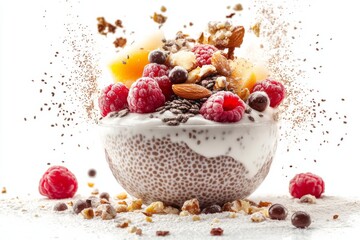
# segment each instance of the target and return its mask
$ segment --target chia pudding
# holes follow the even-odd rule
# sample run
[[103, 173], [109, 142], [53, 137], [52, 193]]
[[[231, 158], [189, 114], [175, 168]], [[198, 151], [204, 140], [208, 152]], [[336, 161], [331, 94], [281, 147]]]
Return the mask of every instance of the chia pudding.
[[[194, 116], [185, 123], [178, 126], [168, 126], [161, 121], [162, 116], [154, 114], [142, 114], [130, 113], [123, 117], [109, 116], [102, 119], [101, 124], [104, 142], [106, 159], [116, 179], [126, 191], [135, 197], [140, 198], [146, 203], [161, 201], [172, 206], [180, 206], [188, 199], [197, 198], [202, 206], [206, 206], [216, 203], [221, 205], [227, 202], [248, 197], [258, 187], [267, 175], [277, 147], [278, 131], [278, 122], [276, 118], [276, 112], [270, 108], [261, 113], [254, 110], [244, 116], [239, 122], [230, 124], [222, 124], [207, 120], [200, 116]], [[173, 115], [168, 110], [164, 115]]]
[[116, 179], [127, 192], [137, 198], [141, 198], [146, 203], [160, 201], [166, 204], [181, 207], [186, 200], [197, 198], [202, 207], [214, 204], [222, 205], [233, 200], [245, 198], [257, 189], [268, 173], [277, 147], [279, 106], [285, 97], [285, 89], [282, 83], [273, 79], [265, 67], [258, 62], [253, 62], [246, 58], [235, 56], [234, 51], [242, 45], [245, 32], [244, 26], [235, 26], [227, 22], [210, 22], [207, 29], [197, 41], [179, 31], [174, 39], [166, 39], [159, 35], [140, 45], [134, 45], [109, 66], [116, 82], [104, 87], [98, 100], [101, 116], [100, 124], [103, 135], [106, 159]]

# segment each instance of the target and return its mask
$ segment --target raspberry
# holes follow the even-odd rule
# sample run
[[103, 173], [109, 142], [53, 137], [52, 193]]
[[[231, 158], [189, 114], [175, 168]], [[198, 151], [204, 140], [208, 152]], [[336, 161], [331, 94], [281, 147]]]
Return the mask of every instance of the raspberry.
[[159, 107], [164, 105], [165, 101], [165, 97], [160, 88], [158, 83], [154, 79], [147, 77], [141, 77], [137, 81], [133, 83], [130, 89], [129, 94], [127, 99], [130, 111], [140, 113], [150, 113], [155, 111]]
[[167, 100], [170, 100], [171, 96], [173, 95], [172, 84], [168, 76], [169, 72], [169, 68], [165, 65], [154, 63], [150, 63], [145, 66], [143, 72], [143, 76], [152, 78], [157, 81], [162, 92]]
[[66, 168], [62, 166], [52, 166], [46, 171], [40, 180], [39, 185], [39, 191], [41, 195], [46, 196], [51, 199], [58, 199], [69, 198], [73, 197], [76, 192], [78, 188], [78, 183], [75, 175]]
[[283, 85], [279, 82], [273, 80], [267, 79], [265, 80], [255, 84], [251, 92], [262, 91], [266, 92], [270, 100], [270, 106], [274, 108], [278, 107], [282, 101], [285, 97], [285, 89]]
[[196, 53], [195, 54], [198, 66], [202, 67], [200, 66], [211, 64], [211, 58], [214, 52], [218, 51], [218, 50], [215, 46], [207, 44], [198, 44], [193, 47], [192, 52]]
[[317, 198], [319, 198], [324, 191], [325, 185], [324, 187], [324, 182], [322, 178], [314, 174], [307, 172], [309, 173], [301, 173], [294, 176], [294, 178], [290, 180], [289, 189], [290, 195], [296, 198], [300, 198], [305, 195], [310, 194], [316, 197]]
[[98, 101], [99, 106], [101, 115], [104, 117], [109, 113], [113, 111], [119, 111], [127, 107], [128, 106], [127, 102], [127, 98], [128, 94], [129, 91], [127, 87], [121, 83], [114, 83], [116, 84], [111, 84], [103, 89], [99, 98]]
[[143, 74], [144, 77], [150, 77], [152, 78], [166, 76], [168, 75], [169, 71], [168, 67], [166, 65], [154, 63], [149, 63], [151, 64], [148, 64], [144, 67]]
[[235, 122], [240, 121], [245, 111], [246, 105], [239, 97], [239, 96], [231, 92], [225, 91], [219, 91], [209, 97], [205, 103], [201, 106], [200, 112], [204, 118], [218, 122]]

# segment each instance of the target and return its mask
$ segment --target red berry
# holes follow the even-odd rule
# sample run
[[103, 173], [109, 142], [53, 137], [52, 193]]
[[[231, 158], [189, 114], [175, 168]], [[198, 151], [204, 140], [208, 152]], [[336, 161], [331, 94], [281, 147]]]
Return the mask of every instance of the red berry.
[[158, 84], [162, 92], [165, 97], [166, 100], [170, 100], [172, 95], [173, 95], [172, 84], [172, 83], [169, 78], [170, 77], [164, 76], [160, 77], [153, 78]]
[[278, 107], [282, 101], [285, 97], [285, 87], [279, 82], [273, 80], [267, 79], [265, 80], [255, 84], [251, 92], [262, 91], [266, 92], [270, 100], [270, 106], [274, 108]]
[[69, 198], [73, 197], [76, 192], [78, 188], [78, 183], [75, 175], [66, 168], [62, 166], [51, 166], [45, 173], [40, 180], [39, 185], [39, 191], [41, 195], [46, 196], [51, 199], [58, 199]]
[[129, 94], [127, 99], [130, 111], [140, 113], [149, 113], [154, 112], [159, 107], [163, 106], [165, 102], [165, 97], [160, 88], [158, 83], [154, 79], [147, 77], [141, 77], [137, 81], [133, 83], [130, 89]]
[[325, 188], [323, 179], [320, 177], [314, 174], [307, 172], [309, 173], [302, 173], [295, 175], [293, 179], [290, 180], [289, 189], [290, 195], [296, 198], [300, 198], [305, 195], [310, 194], [316, 197], [317, 198], [319, 198], [324, 191]]
[[168, 76], [169, 72], [169, 68], [165, 65], [154, 63], [150, 63], [145, 66], [143, 72], [143, 76], [152, 78], [157, 81], [162, 92], [167, 100], [170, 100], [171, 96], [173, 95], [172, 84]]
[[200, 66], [211, 64], [211, 58], [214, 52], [218, 51], [218, 50], [215, 46], [207, 44], [197, 44], [199, 45], [195, 45], [192, 50], [195, 54], [198, 66], [202, 67]]
[[241, 100], [239, 96], [231, 92], [225, 91], [219, 91], [209, 97], [205, 103], [201, 106], [200, 112], [204, 118], [218, 122], [236, 122], [240, 121], [244, 113], [246, 106], [246, 104]]
[[99, 98], [98, 101], [99, 106], [101, 114], [104, 118], [108, 113], [115, 111], [119, 111], [127, 107], [128, 106], [127, 102], [127, 98], [129, 90], [126, 86], [121, 83], [114, 83], [116, 84], [111, 84], [103, 89]]
[[150, 77], [152, 78], [166, 76], [168, 75], [169, 71], [168, 67], [166, 65], [154, 63], [149, 63], [151, 64], [148, 64], [144, 67], [143, 74], [144, 77]]

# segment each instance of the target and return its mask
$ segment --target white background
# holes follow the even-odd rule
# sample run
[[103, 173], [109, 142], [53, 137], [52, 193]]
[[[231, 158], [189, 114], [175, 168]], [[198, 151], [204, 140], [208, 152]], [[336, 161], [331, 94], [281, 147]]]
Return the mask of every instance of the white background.
[[[65, 146], [53, 151], [54, 146], [58, 147], [59, 133], [50, 128], [51, 117], [45, 113], [39, 114], [39, 107], [45, 97], [39, 94], [39, 85], [32, 83], [31, 79], [40, 79], [44, 71], [57, 71], [63, 71], [61, 64], [49, 67], [49, 63], [53, 58], [54, 52], [61, 49], [61, 40], [67, 34], [64, 25], [76, 14], [80, 16], [77, 20], [90, 27], [91, 31], [96, 35], [96, 17], [103, 16], [109, 19], [127, 19], [124, 23], [128, 28], [137, 32], [154, 30], [157, 26], [149, 20], [149, 16], [163, 5], [168, 8], [169, 24], [165, 30], [171, 35], [185, 23], [192, 21], [201, 29], [208, 20], [225, 16], [227, 4], [231, 6], [238, 1], [207, 2], [205, 7], [203, 1], [194, 1], [190, 3], [179, 1], [137, 1], [82, 1], [71, 4], [64, 1], [21, 0], [7, 1], [1, 0], [0, 62], [0, 187], [7, 187], [9, 194], [37, 193], [37, 184], [42, 174], [49, 167], [45, 163], [60, 164], [62, 160], [78, 177], [81, 191], [86, 191], [87, 169], [94, 167], [99, 171], [96, 180], [97, 186], [105, 191], [111, 188], [120, 189], [107, 168], [95, 127], [84, 124], [70, 131], [90, 129], [77, 135]], [[290, 177], [299, 172], [310, 171], [323, 177], [326, 183], [326, 195], [360, 195], [360, 190], [356, 186], [360, 160], [358, 156], [359, 110], [358, 84], [359, 78], [359, 35], [357, 31], [359, 20], [355, 1], [324, 1], [316, 0], [296, 2], [293, 15], [302, 21], [301, 37], [295, 46], [294, 53], [307, 57], [308, 61], [303, 64], [309, 78], [304, 80], [313, 87], [321, 89], [321, 93], [329, 100], [326, 109], [333, 113], [338, 108], [341, 113], [347, 115], [348, 125], [330, 126], [333, 136], [346, 132], [347, 134], [341, 146], [331, 145], [319, 149], [315, 146], [304, 145], [301, 152], [288, 153], [280, 146], [275, 162], [267, 179], [256, 194], [287, 194], [287, 185]], [[325, 48], [322, 54], [315, 54], [313, 48], [308, 45], [317, 41], [316, 33], [321, 35], [321, 47]], [[312, 69], [313, 64], [322, 65], [322, 74], [316, 74]], [[77, 142], [90, 146], [90, 150], [76, 147]], [[24, 117], [31, 119], [33, 115], [37, 115], [37, 121], [24, 121]], [[316, 156], [317, 163], [303, 159], [305, 155], [310, 159]], [[110, 59], [109, 52], [104, 52], [103, 59]], [[295, 168], [288, 168], [289, 163], [294, 164]], [[311, 138], [321, 138], [321, 136], [310, 135]], [[338, 101], [344, 96], [345, 102]], [[246, 6], [247, 1], [240, 1]]]

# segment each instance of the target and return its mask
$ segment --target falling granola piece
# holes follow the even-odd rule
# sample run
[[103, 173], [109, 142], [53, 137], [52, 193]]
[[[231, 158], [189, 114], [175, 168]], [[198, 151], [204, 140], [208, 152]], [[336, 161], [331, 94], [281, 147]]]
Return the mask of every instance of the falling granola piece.
[[122, 48], [126, 45], [127, 41], [127, 39], [122, 37], [118, 37], [120, 38], [116, 38], [114, 42], [113, 42], [116, 48], [120, 48], [118, 47]]
[[154, 21], [155, 22], [159, 24], [164, 24], [166, 22], [167, 18], [167, 17], [161, 14], [159, 14], [155, 12], [154, 13], [152, 17], [151, 17]]

